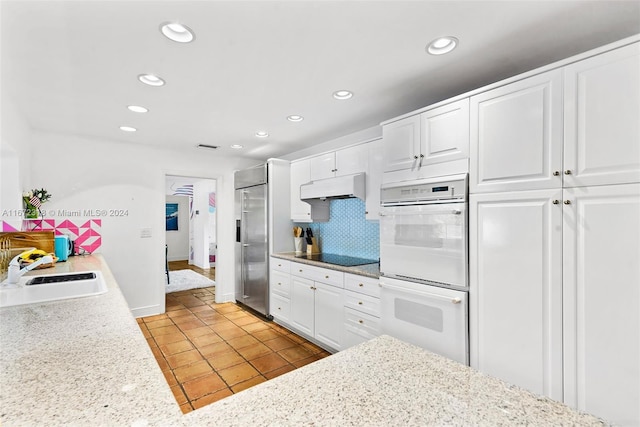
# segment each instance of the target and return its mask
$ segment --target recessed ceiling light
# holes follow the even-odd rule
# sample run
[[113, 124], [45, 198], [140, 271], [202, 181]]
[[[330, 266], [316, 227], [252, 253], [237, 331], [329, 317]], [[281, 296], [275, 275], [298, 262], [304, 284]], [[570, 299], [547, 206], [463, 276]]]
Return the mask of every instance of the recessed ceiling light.
[[353, 95], [353, 93], [347, 90], [339, 90], [335, 92], [334, 91], [333, 96], [334, 98], [339, 100], [343, 100], [350, 99]]
[[455, 49], [458, 43], [458, 39], [450, 36], [442, 37], [433, 40], [427, 47], [427, 52], [433, 55], [439, 55], [448, 53]]
[[269, 136], [268, 132], [264, 131], [257, 131], [255, 135], [258, 137], [263, 138], [267, 137]]
[[303, 120], [304, 119], [302, 116], [298, 115], [291, 115], [287, 117], [287, 121], [288, 120], [292, 122], [299, 122]]
[[136, 132], [137, 130], [136, 128], [128, 126], [120, 126], [120, 130], [127, 132]]
[[138, 113], [144, 113], [148, 112], [148, 109], [144, 107], [140, 106], [132, 105], [127, 106], [127, 107], [130, 111]]
[[140, 81], [145, 84], [152, 86], [163, 86], [166, 82], [161, 78], [155, 75], [151, 74], [141, 74], [137, 76], [139, 80]]
[[242, 149], [243, 147], [243, 146], [238, 144], [235, 144], [230, 146], [232, 149]]
[[193, 31], [184, 25], [176, 22], [165, 22], [160, 25], [160, 30], [162, 34], [171, 40], [181, 43], [188, 43], [194, 40], [195, 36]]

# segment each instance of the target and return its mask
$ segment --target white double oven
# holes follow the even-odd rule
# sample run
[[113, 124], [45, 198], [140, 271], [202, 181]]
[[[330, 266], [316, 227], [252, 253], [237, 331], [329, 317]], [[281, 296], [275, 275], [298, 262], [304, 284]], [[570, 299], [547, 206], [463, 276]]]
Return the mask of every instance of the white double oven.
[[468, 365], [469, 361], [468, 316], [468, 174], [460, 174], [382, 185], [381, 190], [380, 235], [380, 278], [382, 311], [381, 322], [383, 332]]

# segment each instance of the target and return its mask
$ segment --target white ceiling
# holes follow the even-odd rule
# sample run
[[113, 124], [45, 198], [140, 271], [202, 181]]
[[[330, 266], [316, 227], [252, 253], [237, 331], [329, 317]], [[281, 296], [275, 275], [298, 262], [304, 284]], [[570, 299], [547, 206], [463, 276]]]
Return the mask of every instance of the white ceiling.
[[[378, 124], [384, 120], [519, 73], [640, 32], [640, 1], [277, 1], [54, 1], [1, 1], [2, 103], [17, 108], [33, 129], [139, 144], [194, 150], [197, 143], [220, 145], [215, 156], [247, 156], [260, 159], [282, 155]], [[176, 20], [195, 30], [196, 40], [189, 44], [178, 44], [161, 36], [159, 23]], [[460, 47], [446, 56], [432, 56], [425, 53], [426, 43], [442, 35], [459, 37]], [[149, 87], [137, 82], [136, 75], [153, 72], [168, 81], [164, 88]], [[337, 89], [351, 89], [356, 95], [349, 101], [335, 101], [330, 95]], [[142, 115], [127, 111], [127, 104], [145, 105], [151, 111]], [[290, 113], [305, 116], [304, 122], [292, 123], [285, 119]], [[122, 124], [137, 127], [139, 132], [125, 133], [118, 129]], [[253, 136], [257, 130], [266, 130], [271, 135], [264, 140]], [[230, 150], [230, 144], [243, 144], [243, 151]]]

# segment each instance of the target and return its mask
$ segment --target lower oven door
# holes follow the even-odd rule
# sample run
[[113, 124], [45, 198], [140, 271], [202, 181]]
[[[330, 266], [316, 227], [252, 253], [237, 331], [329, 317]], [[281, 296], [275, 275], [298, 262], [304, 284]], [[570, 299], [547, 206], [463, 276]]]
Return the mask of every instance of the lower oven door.
[[467, 365], [469, 364], [468, 345], [468, 292], [455, 290], [381, 277], [380, 281], [381, 291], [381, 329], [384, 334], [390, 335]]
[[448, 203], [393, 206], [382, 206], [380, 214], [380, 271], [387, 276], [398, 276], [407, 278], [437, 282], [453, 286], [466, 288], [468, 283], [467, 265], [468, 261], [467, 238], [467, 202], [448, 202]]

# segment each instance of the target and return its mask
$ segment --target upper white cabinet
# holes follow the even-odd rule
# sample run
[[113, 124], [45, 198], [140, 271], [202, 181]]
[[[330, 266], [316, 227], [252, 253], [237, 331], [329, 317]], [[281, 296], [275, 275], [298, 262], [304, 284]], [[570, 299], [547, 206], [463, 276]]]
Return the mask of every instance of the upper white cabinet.
[[383, 125], [384, 164], [383, 168], [384, 172], [390, 172], [408, 169], [417, 171], [426, 166], [443, 162], [467, 158], [469, 154], [469, 99], [467, 98], [426, 111], [420, 114], [389, 123]]
[[354, 146], [310, 158], [310, 177], [312, 181], [315, 180], [339, 176], [350, 175], [367, 171], [368, 161], [368, 148], [366, 144], [360, 144]]
[[637, 43], [572, 64], [564, 68], [565, 129], [564, 135], [564, 186], [569, 187], [623, 183], [640, 182], [640, 44]]
[[560, 173], [562, 166], [562, 70], [554, 70], [472, 96], [470, 100], [471, 143], [470, 158], [470, 189], [471, 193], [551, 188], [560, 187], [562, 180]]
[[620, 185], [569, 188], [564, 190], [564, 200], [570, 204], [563, 204], [564, 215], [563, 236], [563, 256], [564, 380], [564, 401], [569, 405], [601, 417], [615, 425], [636, 426], [640, 424], [640, 184], [624, 184]]
[[329, 217], [329, 210], [320, 208], [322, 206], [315, 206], [313, 207], [309, 204], [300, 200], [300, 185], [305, 184], [311, 181], [310, 172], [310, 158], [291, 162], [290, 177], [290, 190], [291, 220], [297, 222], [328, 221]]
[[470, 164], [470, 189], [471, 193], [601, 185], [640, 182], [640, 44], [636, 43], [531, 77], [472, 96], [470, 106], [471, 137]]
[[419, 142], [420, 138], [420, 115], [415, 115], [390, 123], [383, 125], [383, 132], [384, 164], [383, 168], [384, 172], [389, 172], [398, 170], [411, 169], [416, 165], [420, 154]]

